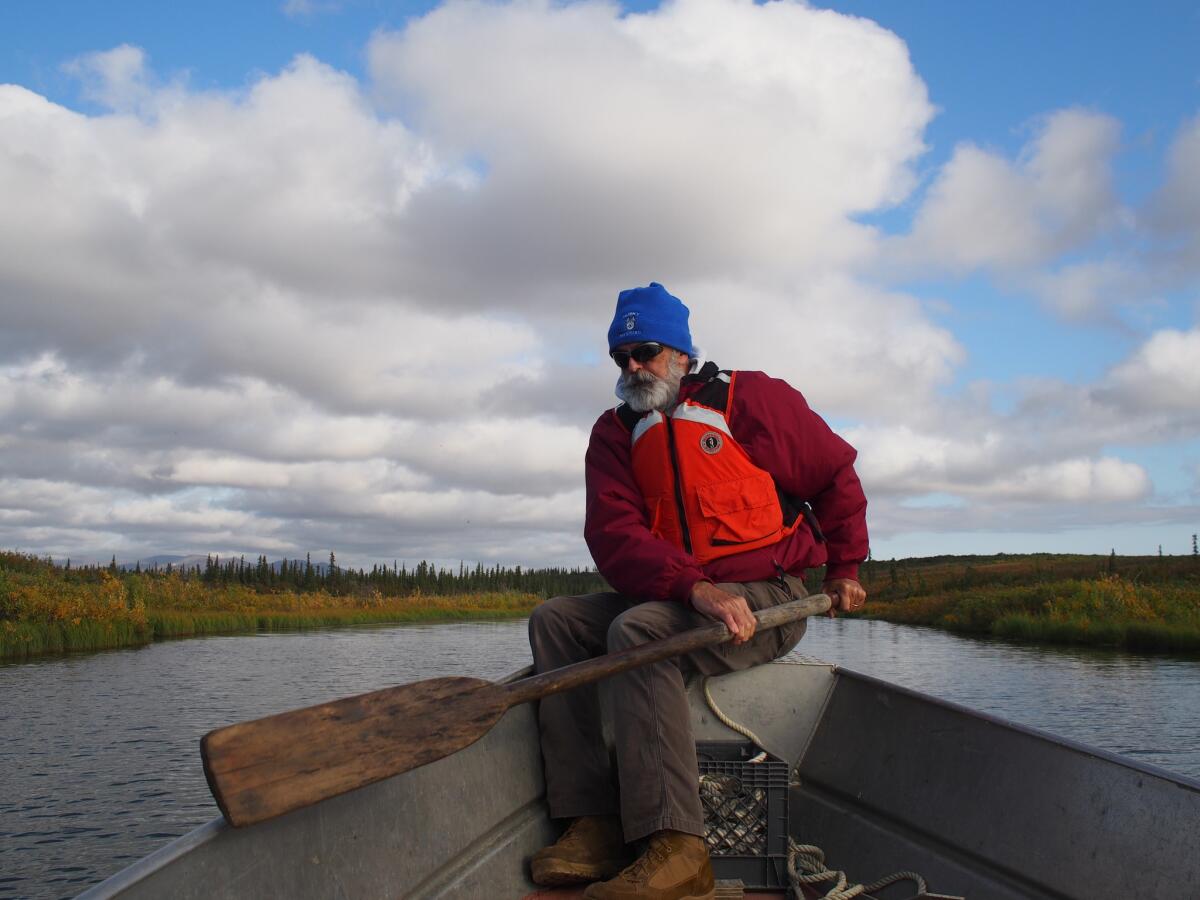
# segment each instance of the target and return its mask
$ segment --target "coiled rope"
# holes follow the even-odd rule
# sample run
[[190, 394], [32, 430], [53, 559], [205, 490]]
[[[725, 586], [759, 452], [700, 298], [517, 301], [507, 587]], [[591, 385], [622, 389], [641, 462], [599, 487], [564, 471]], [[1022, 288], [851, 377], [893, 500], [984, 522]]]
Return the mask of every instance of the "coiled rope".
[[823, 896], [824, 900], [845, 900], [870, 894], [901, 881], [910, 880], [916, 883], [919, 897], [927, 893], [927, 883], [918, 873], [907, 871], [898, 872], [866, 885], [862, 884], [850, 885], [844, 871], [830, 869], [826, 866], [824, 852], [818, 846], [810, 844], [800, 844], [790, 838], [787, 865], [795, 897], [799, 900], [804, 897], [800, 888], [804, 885], [816, 885], [832, 881], [833, 885]]
[[[900, 871], [867, 885], [861, 884], [850, 885], [845, 872], [827, 868], [824, 851], [816, 845], [799, 843], [789, 837], [787, 865], [794, 895], [799, 900], [803, 899], [802, 886], [833, 882], [832, 887], [823, 895], [823, 900], [850, 900], [867, 895], [901, 881], [909, 880], [916, 883], [919, 897], [927, 893], [927, 884], [921, 875], [911, 871]], [[706, 703], [717, 719], [729, 728], [745, 737], [761, 750], [763, 746], [761, 739], [749, 728], [726, 715], [717, 705], [709, 687], [709, 677], [705, 677], [702, 683], [703, 693]], [[752, 763], [764, 761], [768, 755], [763, 751], [748, 761]]]

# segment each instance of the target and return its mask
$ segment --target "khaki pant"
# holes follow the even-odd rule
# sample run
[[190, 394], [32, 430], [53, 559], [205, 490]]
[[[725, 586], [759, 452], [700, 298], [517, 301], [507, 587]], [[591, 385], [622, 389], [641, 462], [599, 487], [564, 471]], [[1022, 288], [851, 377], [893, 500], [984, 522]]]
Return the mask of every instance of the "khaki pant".
[[[620, 813], [627, 842], [666, 829], [704, 835], [703, 813], [698, 793], [698, 769], [685, 686], [687, 675], [718, 675], [747, 668], [776, 658], [793, 649], [805, 632], [806, 622], [801, 620], [780, 628], [759, 632], [748, 642], [738, 646], [728, 643], [633, 670], [541, 700], [538, 713], [550, 813], [555, 819]], [[707, 624], [713, 621], [682, 604], [664, 601], [642, 602], [613, 592], [553, 598], [535, 609], [528, 624], [535, 667], [539, 673]], [[788, 590], [777, 581], [717, 585], [727, 591], [744, 596], [753, 610], [769, 607], [807, 594], [801, 579], [787, 576]], [[601, 732], [602, 705], [611, 722], [617, 779]]]

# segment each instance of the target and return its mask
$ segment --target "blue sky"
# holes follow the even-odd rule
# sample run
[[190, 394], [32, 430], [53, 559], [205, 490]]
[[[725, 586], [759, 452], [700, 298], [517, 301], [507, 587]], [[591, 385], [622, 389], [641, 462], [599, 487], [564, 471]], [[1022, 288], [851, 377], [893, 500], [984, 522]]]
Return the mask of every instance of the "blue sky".
[[[818, 3], [813, 5], [873, 20], [903, 38], [940, 114], [927, 131], [931, 165], [944, 160], [955, 142], [966, 139], [1011, 150], [1019, 148], [1025, 123], [1053, 108], [1080, 105], [1114, 113], [1125, 123], [1129, 142], [1122, 182], [1133, 195], [1152, 187], [1152, 162], [1183, 118], [1194, 115], [1200, 90], [1195, 59], [1200, 33], [1200, 9], [1188, 2], [1050, 4], [1037, 2], [981, 3], [875, 0], [871, 2]], [[283, 3], [160, 4], [146, 0], [109, 3], [10, 0], [3, 5], [4, 27], [0, 43], [0, 79], [29, 87], [57, 101], [75, 105], [79, 100], [76, 82], [61, 72], [61, 63], [81, 54], [126, 43], [144, 47], [160, 72], [187, 72], [193, 87], [228, 89], [245, 85], [254, 72], [276, 72], [298, 53], [309, 53], [339, 69], [366, 77], [366, 42], [378, 28], [393, 29], [435, 7], [435, 3], [340, 2], [307, 14], [285, 14]], [[645, 10], [657, 4], [623, 4], [626, 10]]]
[[[817, 334], [870, 331], [881, 316], [805, 292], [814, 284], [871, 295], [907, 343], [863, 341], [856, 373], [827, 377], [747, 339], [730, 338], [727, 357], [799, 380], [817, 407], [857, 441], [873, 502], [876, 557], [993, 551], [1186, 552], [1200, 523], [1200, 405], [1190, 348], [1200, 346], [1195, 202], [1182, 185], [1200, 106], [1200, 11], [1194, 4], [882, 2], [815, 3], [815, 9], [876, 22], [904, 44], [912, 71], [865, 25], [839, 18], [869, 77], [842, 70], [847, 85], [821, 82], [831, 130], [788, 133], [793, 159], [848, 185], [825, 213], [804, 211], [806, 185], [783, 165], [763, 175], [783, 185], [778, 216], [796, 215], [796, 234], [837, 234], [807, 262], [760, 252], [693, 266], [681, 248], [664, 240], [655, 273], [640, 252], [575, 265], [606, 232], [569, 234], [544, 275], [509, 272], [499, 249], [462, 245], [479, 270], [443, 281], [392, 274], [363, 286], [353, 314], [401, 331], [414, 314], [435, 329], [510, 329], [512, 356], [488, 356], [505, 377], [533, 377], [537, 397], [556, 352], [538, 349], [550, 337], [579, 348], [624, 279], [671, 277], [710, 324], [725, 312], [717, 298], [740, 284], [763, 317], [794, 315]], [[518, 68], [573, 84], [584, 63], [502, 49], [521, 27], [544, 49], [576, 40], [576, 56], [661, 28], [643, 51], [661, 67], [681, 64], [662, 45], [697, 36], [703, 25], [638, 4], [611, 15], [577, 23], [558, 6], [474, 6], [453, 31], [457, 6], [350, 1], [309, 4], [9, 2], [0, 7], [0, 80], [28, 92], [10, 100], [27, 115], [30, 95], [81, 114], [99, 147], [110, 139], [164, 171], [192, 156], [170, 136], [203, 119], [206, 96], [253, 141], [266, 133], [251, 121], [265, 86], [315, 96], [379, 153], [356, 163], [373, 172], [404, 156], [418, 199], [368, 233], [346, 233], [344, 258], [331, 249], [342, 237], [296, 231], [328, 253], [331, 273], [365, 260], [451, 190], [480, 205], [469, 220], [510, 222], [508, 265], [563, 235], [503, 210], [506, 184], [544, 195], [547, 222], [564, 187], [512, 166], [514, 148], [572, 186], [570, 214], [607, 222], [602, 197], [660, 171], [620, 160], [623, 182], [587, 176], [610, 162], [586, 146], [558, 146], [552, 124], [534, 122], [547, 98], [514, 81], [493, 86], [513, 129], [488, 117], [487, 87], [470, 80], [480, 54], [506, 76]], [[0, 422], [0, 453], [11, 452], [8, 508], [17, 524], [0, 541], [46, 552], [317, 552], [332, 546], [347, 559], [464, 555], [535, 564], [541, 547], [555, 560], [582, 561], [570, 485], [588, 416], [537, 412], [556, 490], [496, 488], [541, 477], [526, 461], [481, 481], [429, 461], [396, 462], [389, 454], [425, 413], [396, 412], [379, 444], [357, 452], [334, 442], [308, 458], [235, 440], [177, 446], [145, 422], [85, 427], [78, 410], [53, 423], [11, 408]], [[132, 373], [179, 388], [233, 383], [307, 409], [333, 432], [352, 406], [369, 418], [370, 392], [317, 403], [300, 374], [217, 351], [160, 365], [147, 348], [162, 335], [115, 340], [107, 360], [73, 346], [61, 323], [71, 310], [107, 308], [107, 298], [56, 294], [55, 279], [0, 257], [0, 286], [21, 309], [19, 339], [0, 358], [16, 392], [46, 373], [105, 392]], [[343, 297], [279, 263], [300, 244], [256, 248], [254, 233], [230, 250], [218, 233], [179, 247], [178, 278], [227, 265], [255, 288], [220, 283], [182, 306], [111, 307], [182, 322], [206, 303], [239, 304], [265, 320], [346, 315]], [[496, 538], [513, 523], [481, 513], [467, 550], [414, 537], [420, 523], [379, 519], [400, 547], [334, 530], [367, 497], [391, 491], [415, 501], [420, 492], [490, 491], [485, 507], [546, 500], [554, 513], [529, 513], [512, 541]], [[807, 151], [861, 132], [889, 167], [862, 210], [850, 197], [856, 172]], [[657, 116], [683, 102], [679, 131], [728, 139], [703, 113], [705, 82], [688, 94], [667, 77]], [[131, 524], [78, 521], [35, 498], [74, 486], [103, 508], [128, 509]], [[1008, 192], [1021, 192], [1003, 222], [1026, 221], [1043, 239], [990, 250], [987, 217]], [[297, 513], [272, 492], [301, 466], [328, 489], [312, 502], [326, 513]], [[145, 199], [171, 193], [170, 180], [120, 174], [110, 164], [93, 175]], [[183, 234], [206, 213], [202, 195], [188, 195], [196, 214], [128, 237], [144, 253], [166, 235]], [[153, 446], [158, 466], [142, 482], [100, 476], [141, 447]], [[759, 61], [732, 43], [715, 54], [740, 78], [788, 51], [764, 48]], [[480, 417], [460, 422], [459, 434], [492, 434], [479, 386], [459, 398]], [[46, 454], [68, 456], [73, 442], [86, 443], [96, 468], [49, 471]], [[288, 159], [305, 148], [270, 144], [245, 147], [245, 166]], [[330, 181], [328, 202], [366, 209], [365, 185]], [[132, 81], [116, 83], [108, 51], [131, 47]], [[565, 287], [597, 298], [568, 309], [543, 305]], [[721, 15], [751, 27], [754, 14], [732, 0], [714, 0]], [[36, 321], [24, 296], [61, 296], [63, 304]], [[8, 118], [12, 161], [36, 155]], [[791, 20], [797, 48], [821, 22], [809, 15]], [[717, 197], [719, 214], [757, 219], [754, 208]], [[473, 299], [495, 281], [517, 301]], [[588, 58], [585, 63], [616, 83], [625, 73]], [[378, 370], [362, 379], [377, 384], [395, 373], [381, 355]], [[170, 275], [158, 273], [144, 296], [161, 297]], [[491, 437], [459, 449], [465, 459], [487, 451]], [[771, 135], [769, 117], [747, 121], [754, 134]], [[1078, 274], [1091, 287], [1075, 295], [1064, 284]], [[279, 182], [277, 197], [295, 197], [298, 183]], [[296, 70], [298, 54], [314, 57], [317, 70]], [[88, 93], [89, 76], [109, 86], [108, 94]], [[569, 384], [599, 384], [600, 377], [580, 372]], [[426, 223], [456, 221], [449, 205]], [[804, 75], [788, 87], [805, 104]], [[1067, 197], [1055, 193], [1078, 176], [1081, 186]], [[826, 69], [813, 48], [813, 84]], [[695, 188], [712, 183], [697, 162]], [[890, 408], [880, 400], [884, 387], [897, 389]], [[327, 164], [343, 153], [331, 135]], [[81, 149], [71, 173], [94, 157]], [[1146, 402], [1167, 390], [1181, 399]]]

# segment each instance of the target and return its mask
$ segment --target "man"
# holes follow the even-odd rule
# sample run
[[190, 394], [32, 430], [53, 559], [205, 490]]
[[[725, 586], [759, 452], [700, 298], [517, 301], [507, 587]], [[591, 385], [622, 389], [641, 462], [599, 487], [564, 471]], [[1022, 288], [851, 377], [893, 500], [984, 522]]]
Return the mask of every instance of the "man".
[[[825, 588], [839, 610], [858, 610], [866, 600], [856, 570], [867, 554], [866, 501], [853, 467], [856, 452], [809, 409], [803, 396], [785, 383], [754, 371], [723, 373], [693, 350], [687, 307], [657, 283], [620, 293], [608, 338], [610, 354], [622, 371], [617, 389], [623, 404], [604, 413], [593, 427], [585, 461], [587, 496], [585, 536], [597, 567], [616, 592], [553, 599], [536, 609], [530, 620], [531, 648], [539, 672], [677, 633], [716, 619], [728, 625], [733, 641], [541, 700], [539, 719], [550, 813], [571, 823], [559, 841], [532, 857], [533, 881], [550, 886], [592, 881], [584, 895], [593, 900], [696, 900], [713, 897], [713, 875], [706, 847], [695, 750], [686, 699], [685, 676], [722, 674], [769, 661], [791, 650], [804, 634], [805, 622], [756, 634], [752, 612], [804, 595], [804, 569], [827, 565]], [[607, 706], [616, 758], [615, 778], [601, 730], [601, 702]], [[646, 849], [636, 861], [627, 846], [641, 840]]]

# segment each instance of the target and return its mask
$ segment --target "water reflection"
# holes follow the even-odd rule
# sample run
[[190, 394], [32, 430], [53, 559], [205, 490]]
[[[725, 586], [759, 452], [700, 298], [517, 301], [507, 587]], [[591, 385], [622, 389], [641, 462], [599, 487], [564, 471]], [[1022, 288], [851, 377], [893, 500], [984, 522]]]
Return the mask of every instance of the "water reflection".
[[[211, 727], [421, 678], [455, 674], [497, 679], [529, 663], [525, 621], [372, 627], [316, 632], [211, 638], [156, 644], [140, 649], [0, 666], [0, 898], [70, 896], [217, 814], [199, 766], [198, 738]], [[1093, 651], [1026, 648], [885, 623], [822, 619], [813, 621], [800, 651], [915, 689], [1200, 778], [1200, 663]]]
[[454, 674], [496, 679], [530, 663], [524, 621], [397, 626], [200, 639], [156, 644], [144, 648], [0, 666], [0, 898], [69, 897], [218, 814], [205, 783], [198, 755], [199, 737], [216, 726], [426, 677]]

